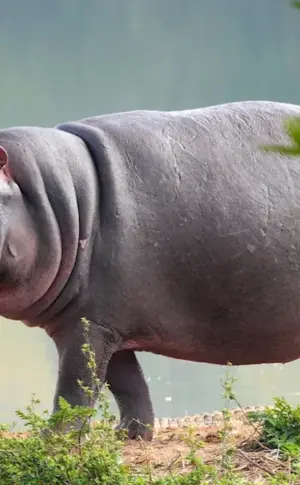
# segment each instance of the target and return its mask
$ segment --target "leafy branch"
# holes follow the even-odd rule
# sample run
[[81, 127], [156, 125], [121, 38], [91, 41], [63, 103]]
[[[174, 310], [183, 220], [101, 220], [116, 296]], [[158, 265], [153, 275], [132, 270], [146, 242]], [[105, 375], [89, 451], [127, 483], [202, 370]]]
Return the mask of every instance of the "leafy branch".
[[291, 6], [297, 8], [299, 8], [300, 10], [300, 1], [297, 1], [295, 0], [291, 2]]
[[[289, 137], [291, 141], [291, 145], [288, 146], [284, 145], [263, 145], [262, 147], [265, 151], [270, 152], [278, 153], [283, 155], [296, 156], [300, 156], [300, 117], [293, 117], [286, 120], [284, 124], [286, 132]], [[300, 1], [297, 2], [300, 9]]]

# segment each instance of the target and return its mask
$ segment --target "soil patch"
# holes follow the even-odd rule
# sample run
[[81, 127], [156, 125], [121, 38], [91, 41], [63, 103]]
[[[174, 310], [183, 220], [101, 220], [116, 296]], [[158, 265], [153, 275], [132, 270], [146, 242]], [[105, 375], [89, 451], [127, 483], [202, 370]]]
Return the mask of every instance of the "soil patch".
[[[221, 434], [223, 425], [221, 419], [218, 425], [201, 425], [179, 426], [175, 424], [170, 426], [155, 430], [154, 440], [150, 443], [146, 443], [139, 441], [133, 441], [127, 442], [124, 448], [124, 461], [136, 472], [150, 470], [153, 477], [161, 477], [165, 475], [178, 473], [183, 474], [191, 470], [191, 466], [186, 458], [190, 450], [191, 439], [198, 442], [199, 446], [195, 454], [207, 464], [221, 466], [222, 454], [224, 450]], [[289, 472], [289, 463], [283, 462], [278, 459], [278, 452], [262, 448], [259, 443], [259, 429], [254, 425], [250, 424], [246, 417], [231, 420], [232, 430], [230, 434], [230, 442], [235, 448], [233, 460], [237, 470], [252, 483], [264, 483], [266, 476], [272, 476], [279, 472]]]

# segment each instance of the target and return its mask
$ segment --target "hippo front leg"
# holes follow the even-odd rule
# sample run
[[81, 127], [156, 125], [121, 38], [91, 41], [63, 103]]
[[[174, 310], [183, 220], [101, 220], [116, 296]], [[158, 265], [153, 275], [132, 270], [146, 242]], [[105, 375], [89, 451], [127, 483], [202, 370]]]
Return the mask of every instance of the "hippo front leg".
[[120, 429], [127, 429], [129, 438], [134, 439], [141, 438], [146, 441], [150, 441], [153, 435], [154, 415], [148, 388], [141, 368], [133, 351], [127, 350], [115, 352], [110, 360], [108, 365], [106, 379], [117, 403], [120, 411], [120, 423], [117, 428]]
[[[55, 395], [53, 413], [59, 410], [59, 396], [63, 397], [71, 406], [77, 406], [93, 407], [97, 396], [97, 389], [93, 388], [92, 376], [91, 371], [88, 367], [88, 361], [82, 350], [82, 346], [85, 341], [82, 323], [77, 325], [67, 325], [53, 336], [58, 352], [59, 360], [59, 369]], [[108, 363], [114, 351], [118, 348], [118, 344], [116, 336], [108, 330], [96, 324], [90, 323], [88, 335], [91, 347], [95, 352], [95, 357], [97, 368], [97, 374], [102, 385], [105, 382]], [[78, 380], [82, 381], [84, 386], [87, 386], [95, 391], [94, 399], [86, 394], [78, 384]]]

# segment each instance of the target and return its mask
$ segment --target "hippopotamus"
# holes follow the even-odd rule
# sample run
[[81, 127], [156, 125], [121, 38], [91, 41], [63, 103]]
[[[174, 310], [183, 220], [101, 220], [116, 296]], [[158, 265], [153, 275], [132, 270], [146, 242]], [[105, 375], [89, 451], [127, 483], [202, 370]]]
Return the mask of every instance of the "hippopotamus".
[[41, 327], [52, 338], [58, 351], [59, 367], [53, 411], [57, 411], [59, 395], [72, 405], [94, 406], [78, 384], [78, 378], [88, 385], [91, 376], [82, 351], [84, 340], [82, 317], [90, 322], [89, 339], [95, 351], [98, 376], [102, 383], [107, 383], [119, 407], [120, 419], [119, 428], [128, 430], [128, 438], [152, 439], [154, 414], [147, 384], [135, 353], [141, 351], [202, 363], [242, 365], [293, 361], [300, 357], [300, 159], [266, 152], [261, 145], [288, 142], [283, 123], [289, 117], [300, 116], [300, 106], [269, 101], [245, 101], [180, 111], [162, 111], [140, 110], [96, 116], [51, 127], [16, 127], [0, 130], [0, 314], [10, 319], [23, 321], [28, 327]]

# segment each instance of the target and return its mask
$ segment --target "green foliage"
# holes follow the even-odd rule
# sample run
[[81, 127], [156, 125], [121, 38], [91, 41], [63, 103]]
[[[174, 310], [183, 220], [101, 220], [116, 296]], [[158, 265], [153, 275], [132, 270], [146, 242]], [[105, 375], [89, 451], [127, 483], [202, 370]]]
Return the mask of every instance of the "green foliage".
[[[112, 429], [101, 422], [94, 426], [84, 441], [79, 440], [78, 432], [68, 433], [51, 433], [45, 438], [38, 432], [51, 429], [51, 425], [47, 419], [38, 415], [34, 406], [30, 404], [25, 413], [18, 413], [30, 430], [30, 434], [23, 438], [13, 434], [8, 437], [5, 431], [0, 432], [0, 483], [4, 485], [87, 485], [92, 484], [115, 485], [145, 485], [149, 484], [156, 485], [245, 485], [249, 484], [235, 470], [223, 470], [216, 466], [205, 465], [196, 455], [195, 450], [201, 445], [190, 437], [191, 452], [186, 459], [193, 467], [192, 471], [184, 475], [172, 474], [162, 478], [152, 478], [150, 469], [148, 473], [136, 474], [122, 463], [121, 454], [123, 443], [118, 441]], [[70, 422], [74, 417], [74, 411], [63, 401], [63, 421]]]
[[[109, 412], [106, 390], [100, 390], [100, 383], [97, 378], [95, 354], [88, 338], [89, 322], [83, 320], [85, 343], [82, 348], [92, 375], [92, 388], [85, 388], [79, 380], [79, 384], [92, 399], [96, 399], [96, 392], [101, 394], [98, 406], [103, 418], [91, 427], [90, 418], [96, 414], [94, 410], [78, 406], [72, 407], [61, 397], [59, 404], [59, 411], [50, 417], [47, 411], [38, 412], [39, 400], [34, 397], [24, 411], [16, 411], [28, 430], [27, 434], [8, 433], [7, 427], [0, 426], [0, 485], [88, 485], [92, 484], [111, 485], [199, 485], [249, 485], [251, 484], [236, 471], [232, 460], [235, 451], [230, 442], [231, 423], [228, 409], [224, 409], [224, 430], [222, 436], [223, 444], [222, 461], [213, 465], [205, 465], [196, 452], [204, 445], [190, 429], [185, 440], [190, 449], [185, 462], [190, 465], [191, 471], [184, 474], [172, 473], [160, 478], [156, 477], [150, 465], [146, 470], [137, 472], [124, 465], [122, 458], [123, 443], [113, 429], [110, 423], [114, 418]], [[227, 374], [223, 384], [226, 403], [236, 398], [232, 389], [234, 380]], [[78, 422], [83, 423], [79, 428]], [[285, 484], [284, 479], [280, 483]], [[59, 422], [59, 432], [57, 427]]]
[[249, 419], [254, 422], [259, 422], [262, 426], [260, 441], [262, 443], [269, 448], [281, 450], [281, 451], [290, 456], [300, 456], [300, 405], [294, 406], [288, 404], [284, 398], [274, 398], [275, 407], [268, 407], [262, 411], [256, 412], [252, 412], [248, 414]]
[[274, 406], [266, 408], [262, 411], [248, 413], [248, 417], [250, 421], [261, 425], [261, 430], [259, 443], [267, 449], [278, 450], [279, 458], [289, 461], [291, 469], [291, 475], [289, 481], [284, 482], [281, 475], [276, 476], [270, 483], [275, 485], [283, 483], [299, 483], [300, 471], [300, 405], [292, 406], [283, 398], [276, 397], [274, 400]]
[[[300, 156], [300, 117], [292, 117], [287, 119], [284, 124], [285, 130], [292, 142], [290, 146], [280, 145], [266, 145], [261, 148], [268, 152], [272, 152], [284, 155], [293, 156]], [[299, 3], [299, 9], [300, 7], [300, 1]]]
[[299, 8], [300, 10], [300, 1], [292, 1], [291, 3], [291, 7], [292, 6], [296, 8]]
[[[131, 484], [131, 477], [127, 468], [122, 464], [121, 455], [123, 443], [119, 440], [110, 424], [114, 417], [108, 413], [109, 405], [105, 389], [101, 392], [98, 407], [104, 417], [91, 428], [90, 421], [97, 411], [92, 409], [78, 406], [72, 407], [63, 399], [59, 399], [59, 410], [51, 417], [46, 410], [40, 414], [36, 411], [40, 401], [34, 397], [25, 411], [17, 411], [17, 415], [28, 429], [28, 434], [24, 437], [12, 433], [8, 435], [6, 427], [0, 427], [0, 483], [4, 485], [41, 485], [48, 484], [57, 485], [65, 484], [69, 485], [108, 484]], [[85, 343], [81, 350], [87, 358], [87, 364], [91, 371], [92, 379], [92, 389], [85, 388], [80, 380], [78, 383], [91, 398], [96, 399], [96, 393], [100, 393], [100, 383], [97, 377], [95, 355], [88, 339], [89, 323], [84, 319], [83, 324]]]
[[[232, 472], [234, 472], [234, 468], [232, 459], [234, 454], [234, 448], [231, 442], [231, 431], [232, 433], [231, 416], [229, 410], [229, 405], [231, 401], [236, 401], [236, 397], [232, 387], [237, 379], [230, 375], [229, 370], [227, 370], [224, 381], [222, 381], [222, 386], [224, 391], [223, 396], [225, 402], [225, 406], [222, 412], [224, 425], [222, 432], [221, 430], [222, 446], [223, 450], [222, 455], [222, 461], [221, 466], [227, 476], [228, 477], [232, 476]], [[232, 364], [229, 361], [228, 363], [229, 369]]]
[[10, 485], [36, 485], [51, 484], [56, 485], [66, 484], [83, 485], [93, 483], [97, 484], [126, 483], [128, 471], [121, 463], [121, 455], [122, 443], [118, 441], [112, 428], [104, 419], [94, 426], [93, 431], [83, 437], [84, 427], [78, 430], [74, 429], [64, 433], [54, 432], [57, 421], [61, 422], [65, 425], [69, 425], [73, 422], [91, 415], [91, 409], [76, 407], [72, 408], [66, 401], [60, 399], [60, 409], [54, 417], [47, 417], [48, 413], [44, 412], [41, 417], [36, 410], [39, 400], [33, 399], [31, 404], [27, 407], [25, 412], [17, 411], [18, 415], [30, 432], [26, 437], [21, 437], [16, 434], [7, 435], [7, 430], [0, 431], [0, 483]]

